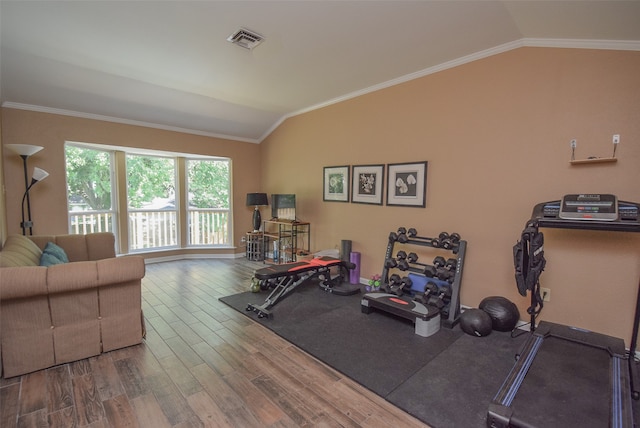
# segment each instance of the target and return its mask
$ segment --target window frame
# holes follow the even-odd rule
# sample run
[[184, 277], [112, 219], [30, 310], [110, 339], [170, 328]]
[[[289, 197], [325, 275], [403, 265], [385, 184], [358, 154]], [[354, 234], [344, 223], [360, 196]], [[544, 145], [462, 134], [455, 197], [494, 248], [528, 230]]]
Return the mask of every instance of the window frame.
[[[114, 151], [93, 145], [89, 145], [75, 142], [66, 141], [64, 145], [65, 165], [65, 176], [66, 194], [67, 212], [68, 234], [81, 234], [78, 227], [74, 228], [73, 224], [72, 217], [80, 215], [79, 213], [83, 213], [82, 215], [98, 216], [107, 214], [111, 216], [111, 231], [107, 227], [104, 231], [99, 226], [96, 231], [93, 227], [88, 232], [85, 227], [82, 234], [101, 232], [112, 232], [116, 238], [116, 248], [120, 248], [117, 241], [119, 234], [119, 215], [117, 199], [117, 180], [115, 172], [116, 159]], [[109, 156], [109, 177], [111, 200], [111, 209], [107, 210], [90, 210], [74, 211], [70, 209], [69, 179], [67, 165], [67, 147], [72, 147], [82, 150], [90, 150], [105, 153]]]
[[[168, 250], [180, 248], [181, 236], [181, 225], [179, 213], [180, 212], [181, 200], [179, 189], [178, 158], [174, 156], [169, 156], [162, 154], [127, 152], [125, 154], [125, 174], [127, 178], [127, 192], [125, 196], [126, 206], [126, 213], [128, 228], [128, 233], [127, 237], [129, 252], [134, 253], [158, 251]], [[164, 159], [171, 160], [173, 164], [173, 173], [174, 205], [173, 209], [133, 208], [130, 206], [129, 189], [129, 157], [140, 157]], [[173, 225], [169, 227], [169, 235], [173, 232], [175, 236], [166, 236], [167, 234], [155, 230], [153, 233], [154, 239], [149, 239], [149, 234], [146, 239], [142, 239], [143, 243], [149, 244], [150, 240], [154, 242], [169, 238], [168, 245], [150, 246], [138, 248], [133, 248], [133, 244], [137, 240], [132, 236], [140, 227], [134, 229], [132, 221], [132, 213], [137, 217], [145, 213], [149, 214], [156, 213], [162, 213], [157, 216], [150, 216], [153, 218], [142, 218], [142, 222], [153, 222], [166, 221], [166, 213], [173, 213], [169, 220]], [[142, 226], [143, 235], [148, 225], [146, 227]], [[164, 231], [168, 230], [165, 226]]]
[[[190, 248], [209, 249], [234, 249], [233, 236], [233, 162], [232, 158], [220, 156], [181, 153], [130, 147], [72, 141], [65, 141], [65, 145], [70, 145], [83, 149], [95, 150], [109, 153], [111, 166], [110, 177], [111, 182], [112, 212], [113, 232], [116, 238], [116, 250], [118, 254], [138, 253], [146, 253], [162, 251], [181, 250]], [[128, 190], [127, 155], [132, 155], [169, 158], [174, 160], [175, 169], [176, 215], [176, 245], [168, 246], [132, 249], [132, 244], [130, 236]], [[208, 244], [191, 244], [189, 237], [189, 214], [188, 179], [187, 160], [199, 160], [226, 161], [228, 165], [228, 171], [229, 207], [226, 216], [226, 243]], [[69, 209], [69, 199], [67, 194], [67, 211], [69, 225], [72, 213]], [[67, 173], [65, 160], [65, 179]], [[226, 209], [214, 209], [224, 211]]]
[[[183, 201], [185, 205], [186, 218], [185, 223], [186, 229], [186, 246], [193, 248], [203, 247], [210, 248], [224, 248], [232, 245], [232, 220], [233, 216], [232, 205], [232, 184], [231, 180], [232, 174], [232, 159], [225, 157], [214, 157], [190, 156], [184, 158], [184, 172], [185, 194]], [[189, 161], [223, 161], [227, 163], [228, 175], [227, 179], [228, 197], [228, 208], [205, 208], [193, 209], [190, 205], [189, 191], [190, 187], [189, 170]], [[192, 217], [190, 214], [195, 211], [218, 212], [222, 212], [226, 213], [227, 220], [226, 225], [226, 233], [224, 233], [224, 243], [193, 243], [192, 240], [193, 233], [191, 227], [191, 221]]]

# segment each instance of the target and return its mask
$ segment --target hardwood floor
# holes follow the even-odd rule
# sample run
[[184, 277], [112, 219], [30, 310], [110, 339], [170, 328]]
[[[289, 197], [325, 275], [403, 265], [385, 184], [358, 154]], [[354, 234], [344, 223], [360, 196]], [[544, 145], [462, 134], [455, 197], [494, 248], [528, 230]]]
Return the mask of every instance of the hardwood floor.
[[244, 260], [215, 260], [168, 262], [148, 265], [143, 284], [143, 306], [148, 336], [142, 344], [18, 377], [0, 380], [0, 427], [17, 427], [185, 427], [198, 426], [223, 427], [422, 427], [426, 425], [282, 339], [262, 326], [218, 301], [220, 297], [248, 290], [253, 271], [264, 265]]

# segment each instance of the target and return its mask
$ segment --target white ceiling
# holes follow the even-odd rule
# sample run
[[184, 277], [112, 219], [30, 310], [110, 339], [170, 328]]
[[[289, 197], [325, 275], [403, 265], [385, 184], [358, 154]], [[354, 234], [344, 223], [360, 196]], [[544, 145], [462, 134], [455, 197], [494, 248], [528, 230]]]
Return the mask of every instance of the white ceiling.
[[[0, 1], [0, 97], [4, 106], [137, 123], [258, 143], [287, 117], [357, 95], [520, 46], [580, 47], [640, 50], [640, 0], [567, 1], [231, 1]], [[266, 40], [251, 52], [226, 41], [227, 37], [242, 27], [261, 34]]]

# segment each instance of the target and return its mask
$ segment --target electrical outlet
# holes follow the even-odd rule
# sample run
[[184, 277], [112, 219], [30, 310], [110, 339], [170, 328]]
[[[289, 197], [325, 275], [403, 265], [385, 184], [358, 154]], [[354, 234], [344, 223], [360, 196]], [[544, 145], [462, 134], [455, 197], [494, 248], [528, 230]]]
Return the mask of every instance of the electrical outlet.
[[618, 134], [614, 134], [612, 138], [613, 145], [614, 144], [619, 144], [620, 140], [620, 135]]
[[541, 286], [541, 294], [543, 297], [543, 301], [548, 302], [550, 302], [550, 289], [548, 288], [542, 288]]
[[572, 139], [570, 142], [570, 147], [574, 149], [577, 147], [577, 141], [576, 139]]

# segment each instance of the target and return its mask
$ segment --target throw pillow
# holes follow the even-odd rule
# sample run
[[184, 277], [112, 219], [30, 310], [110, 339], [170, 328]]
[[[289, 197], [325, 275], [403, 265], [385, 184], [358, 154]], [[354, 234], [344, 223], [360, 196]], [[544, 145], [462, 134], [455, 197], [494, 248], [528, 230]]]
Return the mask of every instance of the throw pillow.
[[38, 266], [42, 252], [38, 246], [26, 236], [20, 235], [10, 235], [5, 242], [1, 252], [0, 253], [0, 267]]
[[57, 264], [66, 263], [70, 262], [65, 252], [61, 247], [57, 245], [52, 242], [48, 242], [43, 251], [40, 261], [40, 266], [51, 266]]
[[45, 247], [43, 253], [48, 253], [52, 254], [65, 263], [69, 263], [69, 259], [64, 249], [56, 244], [52, 242], [48, 242]]

